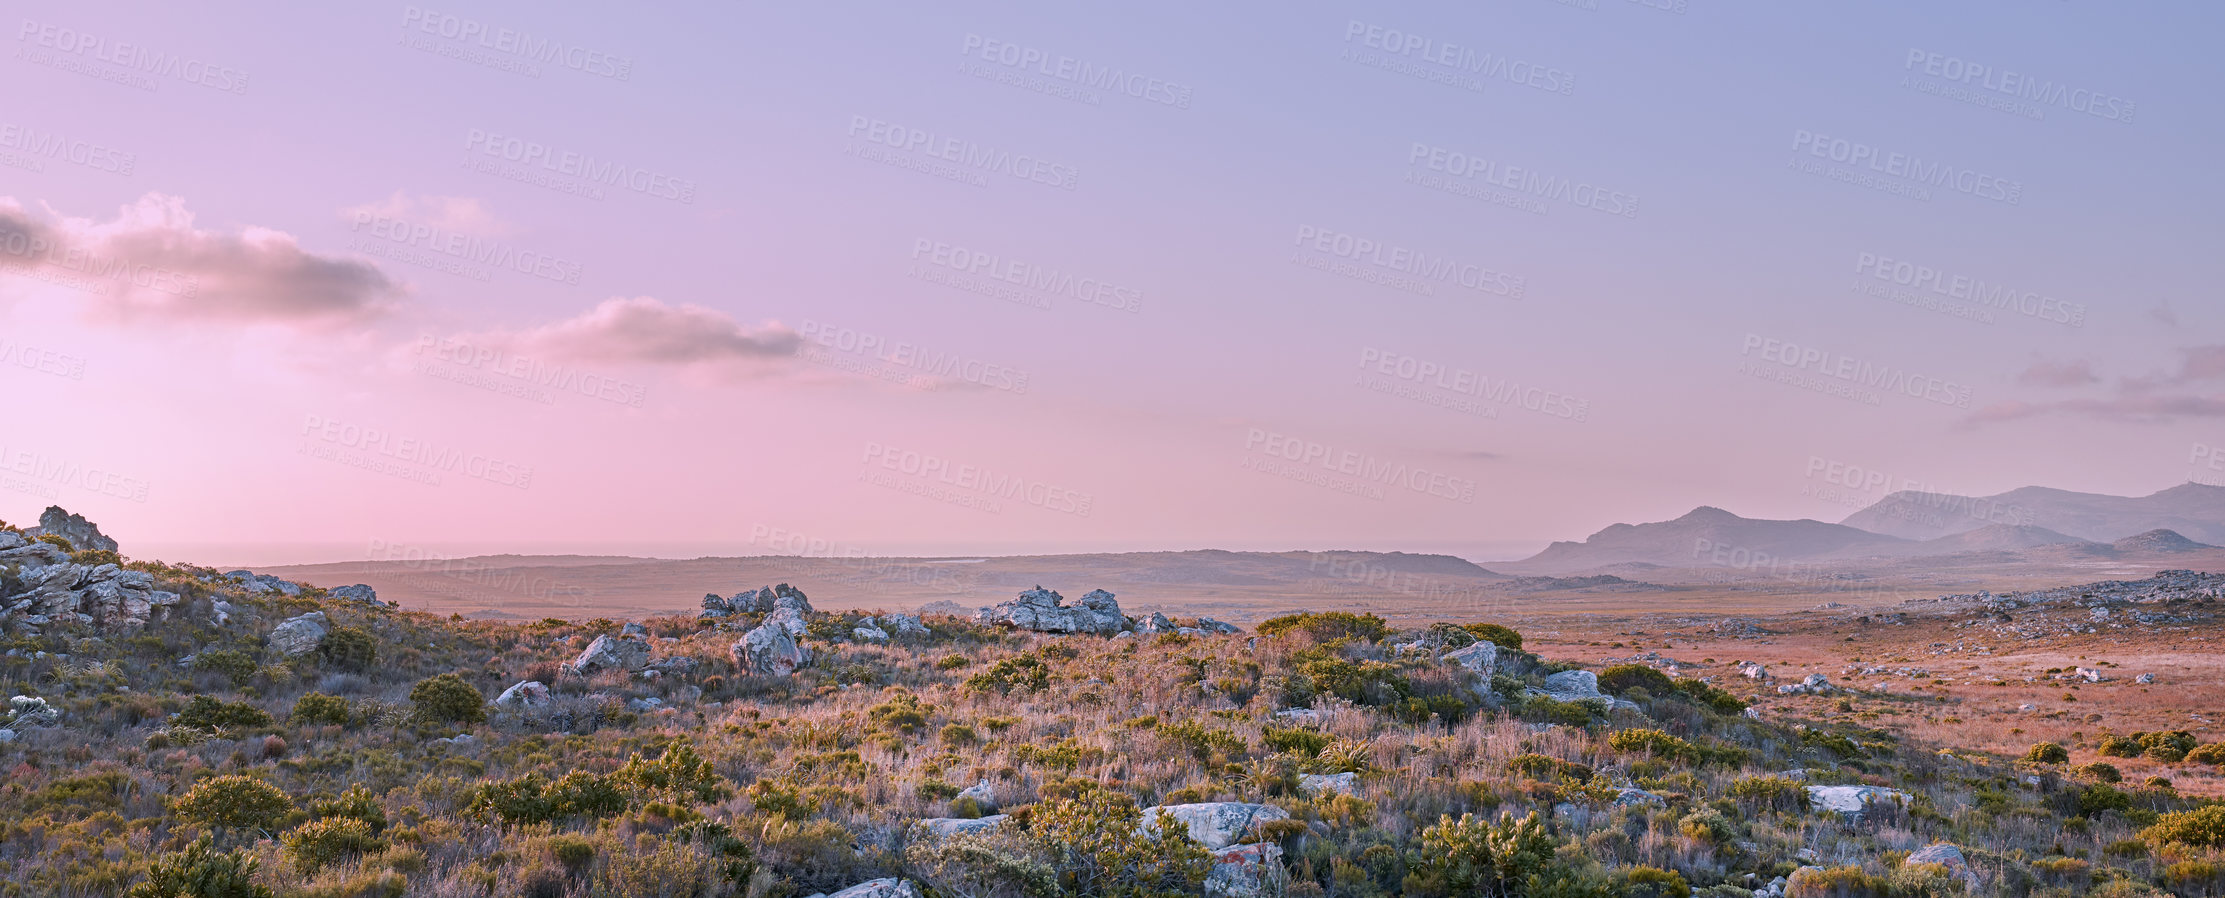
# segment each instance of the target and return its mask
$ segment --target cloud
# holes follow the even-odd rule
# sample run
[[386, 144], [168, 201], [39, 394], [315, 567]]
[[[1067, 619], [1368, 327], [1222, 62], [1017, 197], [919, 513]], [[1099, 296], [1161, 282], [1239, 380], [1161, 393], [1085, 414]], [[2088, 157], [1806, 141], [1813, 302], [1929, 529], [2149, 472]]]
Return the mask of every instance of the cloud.
[[176, 321], [275, 322], [295, 324], [345, 324], [384, 314], [403, 293], [402, 286], [371, 263], [305, 251], [290, 234], [257, 226], [230, 233], [198, 229], [182, 198], [150, 192], [107, 221], [35, 215], [11, 197], [0, 197], [0, 264], [54, 282], [77, 286], [90, 297], [87, 308], [94, 318], [111, 322]]
[[2016, 377], [2017, 383], [2028, 386], [2063, 388], [2079, 386], [2099, 382], [2099, 377], [2093, 372], [2091, 363], [2086, 360], [2075, 360], [2060, 362], [2041, 360], [2035, 362]]
[[2210, 418], [2225, 417], [2225, 395], [2203, 396], [2128, 395], [2105, 398], [2064, 400], [2043, 402], [2008, 401], [1996, 403], [1974, 411], [1963, 420], [1966, 425], [2002, 422], [2051, 414], [2069, 414], [2119, 422], [2152, 423], [2178, 418]]
[[687, 304], [672, 306], [650, 296], [608, 299], [582, 314], [523, 332], [516, 338], [523, 349], [575, 360], [667, 366], [690, 366], [764, 362], [792, 357], [802, 340], [794, 331], [774, 321], [753, 329], [718, 310]]
[[386, 199], [343, 209], [343, 216], [352, 221], [381, 218], [396, 219], [429, 226], [441, 230], [488, 237], [508, 235], [513, 229], [510, 223], [495, 216], [479, 198], [429, 195], [416, 197], [398, 190]]

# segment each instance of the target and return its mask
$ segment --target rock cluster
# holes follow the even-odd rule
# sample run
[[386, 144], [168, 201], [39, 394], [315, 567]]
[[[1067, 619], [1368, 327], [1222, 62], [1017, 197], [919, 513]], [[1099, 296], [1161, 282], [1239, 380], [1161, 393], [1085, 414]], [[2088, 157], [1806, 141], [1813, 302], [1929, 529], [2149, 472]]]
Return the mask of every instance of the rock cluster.
[[225, 576], [236, 583], [244, 591], [255, 594], [275, 592], [291, 597], [300, 596], [301, 588], [298, 583], [267, 574], [258, 574], [250, 570], [242, 569], [226, 572]]
[[1454, 663], [1488, 680], [1495, 673], [1500, 646], [1488, 640], [1480, 640], [1470, 645], [1444, 654], [1438, 660]]
[[1812, 785], [1806, 787], [1813, 805], [1817, 808], [1834, 812], [1851, 821], [1863, 817], [1876, 806], [1897, 803], [1905, 805], [1908, 799], [1907, 794], [1897, 790], [1865, 785]]
[[725, 599], [715, 594], [708, 594], [702, 599], [700, 617], [711, 618], [722, 618], [736, 614], [771, 613], [783, 607], [789, 607], [807, 615], [812, 610], [804, 594], [790, 585], [783, 583], [775, 586], [743, 591]]
[[753, 601], [751, 607], [767, 607], [767, 613], [760, 625], [750, 630], [732, 646], [732, 652], [737, 664], [750, 673], [767, 676], [788, 676], [811, 661], [813, 654], [809, 647], [798, 641], [808, 630], [808, 616], [812, 610], [804, 594], [783, 584], [771, 590], [760, 590], [743, 594], [758, 599], [770, 594], [769, 604], [760, 605]]
[[376, 590], [370, 585], [360, 583], [334, 588], [328, 591], [329, 595], [335, 598], [359, 602], [370, 605], [379, 605], [380, 601], [377, 596]]
[[145, 624], [158, 610], [177, 604], [178, 594], [154, 589], [154, 577], [146, 572], [126, 570], [114, 563], [92, 565], [70, 562], [70, 555], [59, 547], [14, 531], [0, 531], [0, 572], [12, 568], [12, 576], [0, 579], [0, 619], [23, 631], [34, 633], [51, 624], [93, 624], [105, 628], [131, 630]]
[[1777, 688], [1777, 692], [1781, 694], [1826, 694], [1836, 691], [1837, 687], [1833, 686], [1825, 675], [1819, 674], [1810, 674], [1799, 683], [1782, 685]]
[[607, 670], [639, 671], [648, 666], [651, 650], [645, 631], [630, 632], [639, 625], [629, 623], [619, 636], [599, 635], [566, 668], [573, 674], [584, 676]]
[[1281, 850], [1275, 843], [1264, 841], [1238, 845], [1239, 839], [1256, 834], [1258, 824], [1289, 818], [1286, 812], [1269, 805], [1228, 802], [1203, 803], [1157, 806], [1144, 809], [1140, 823], [1143, 831], [1149, 832], [1163, 816], [1183, 825], [1192, 839], [1205, 846], [1212, 854], [1214, 865], [1204, 885], [1204, 893], [1215, 898], [1257, 898], [1280, 893], [1282, 882]]
[[976, 620], [983, 623], [1001, 623], [1036, 632], [1110, 635], [1128, 629], [1129, 621], [1122, 613], [1113, 594], [1100, 589], [1085, 594], [1072, 605], [1066, 605], [1061, 594], [1038, 586], [1020, 593], [1016, 599], [977, 612]]

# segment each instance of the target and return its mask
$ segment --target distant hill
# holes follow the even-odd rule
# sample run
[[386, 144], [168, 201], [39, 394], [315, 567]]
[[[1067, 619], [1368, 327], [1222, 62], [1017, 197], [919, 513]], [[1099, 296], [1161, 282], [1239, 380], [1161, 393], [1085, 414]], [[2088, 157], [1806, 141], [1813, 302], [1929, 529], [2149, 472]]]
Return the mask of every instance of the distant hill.
[[1910, 547], [1914, 555], [1939, 555], [1983, 551], [2016, 551], [2056, 545], [2100, 547], [2100, 544], [2040, 527], [2027, 525], [1993, 524], [1915, 543]]
[[2168, 553], [2196, 551], [2217, 547], [2190, 540], [2176, 531], [2159, 528], [2115, 541], [2111, 546], [2116, 550], [2129, 553]]
[[1618, 565], [1651, 564], [1675, 567], [1748, 566], [1800, 560], [1906, 554], [1913, 541], [1837, 524], [1811, 520], [1770, 520], [1745, 518], [1719, 508], [1703, 506], [1671, 521], [1637, 524], [1614, 524], [1595, 533], [1582, 542], [1557, 541], [1533, 557], [1500, 567], [1526, 573], [1559, 573], [1600, 569]]
[[1926, 540], [1997, 525], [2042, 527], [2061, 534], [2103, 544], [2157, 529], [2168, 529], [2200, 543], [2225, 544], [2225, 487], [2189, 482], [2142, 497], [2113, 496], [2029, 486], [1990, 496], [1977, 497], [1916, 491], [1898, 491], [1847, 517], [1843, 524], [1874, 533], [1907, 539]]

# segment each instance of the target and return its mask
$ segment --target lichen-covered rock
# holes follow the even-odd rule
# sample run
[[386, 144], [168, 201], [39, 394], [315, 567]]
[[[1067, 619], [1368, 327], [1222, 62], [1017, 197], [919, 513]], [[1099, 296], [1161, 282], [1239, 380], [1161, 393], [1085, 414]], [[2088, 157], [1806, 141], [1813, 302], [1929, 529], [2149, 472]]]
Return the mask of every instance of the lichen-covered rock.
[[918, 831], [915, 837], [944, 838], [955, 835], [984, 834], [994, 830], [1010, 819], [1009, 815], [998, 814], [975, 818], [930, 818], [919, 820], [915, 825]]
[[1229, 846], [1214, 852], [1212, 858], [1214, 865], [1204, 884], [1204, 894], [1213, 898], [1265, 898], [1283, 893], [1286, 874], [1281, 863], [1282, 852], [1279, 846], [1270, 842]]
[[886, 643], [890, 638], [890, 634], [881, 628], [873, 626], [860, 626], [853, 629], [853, 638], [863, 642]]
[[1587, 670], [1570, 670], [1553, 674], [1547, 677], [1542, 688], [1527, 689], [1527, 694], [1542, 695], [1563, 702], [1578, 702], [1603, 703], [1611, 709], [1636, 709], [1635, 703], [1613, 698], [1600, 692], [1597, 685], [1597, 674]]
[[1037, 632], [1110, 635], [1127, 629], [1129, 621], [1121, 612], [1113, 594], [1102, 590], [1094, 590], [1084, 595], [1073, 605], [1065, 605], [1062, 595], [1038, 586], [1020, 593], [1016, 599], [982, 610], [976, 618], [983, 623], [1002, 623]]
[[976, 807], [986, 812], [994, 812], [1000, 808], [1001, 804], [997, 799], [992, 785], [987, 780], [961, 791], [954, 801], [969, 799], [973, 801]]
[[793, 633], [779, 622], [770, 620], [750, 630], [734, 644], [732, 651], [738, 665], [748, 672], [768, 676], [788, 676], [811, 661], [812, 653], [809, 647], [797, 642], [796, 637], [800, 631]]
[[1252, 832], [1258, 824], [1289, 818], [1287, 812], [1270, 805], [1229, 802], [1208, 802], [1187, 804], [1154, 806], [1143, 810], [1140, 825], [1147, 834], [1162, 815], [1185, 826], [1190, 836], [1210, 850], [1218, 850], [1233, 845]]
[[583, 676], [606, 670], [639, 671], [648, 665], [651, 649], [646, 639], [639, 635], [623, 634], [617, 637], [599, 635], [568, 667], [573, 673]]
[[926, 635], [931, 631], [918, 616], [894, 613], [881, 616], [880, 623], [881, 628], [896, 636]]
[[1924, 864], [1936, 864], [1944, 867], [1952, 878], [1959, 880], [1964, 884], [1966, 892], [1975, 894], [1982, 884], [1978, 875], [1970, 866], [1959, 847], [1951, 843], [1939, 842], [1911, 852], [1903, 862], [1903, 867]]
[[375, 605], [379, 603], [376, 591], [371, 585], [358, 583], [339, 587], [329, 590], [329, 595], [336, 598], [350, 600]]
[[1176, 628], [1175, 623], [1160, 612], [1155, 612], [1136, 626], [1136, 632], [1147, 635], [1173, 632]]
[[1493, 675], [1496, 669], [1499, 646], [1491, 641], [1483, 640], [1454, 651], [1446, 653], [1440, 657], [1441, 661], [1451, 662], [1476, 673], [1487, 680]]
[[494, 704], [501, 707], [530, 708], [546, 705], [551, 701], [551, 693], [546, 685], [537, 681], [528, 680], [517, 683], [505, 690], [495, 699]]
[[302, 590], [298, 583], [266, 574], [258, 574], [250, 570], [241, 569], [228, 572], [224, 575], [246, 592], [260, 594], [276, 592], [290, 597], [298, 597]]
[[1198, 617], [1198, 627], [1205, 632], [1218, 635], [1241, 633], [1241, 629], [1235, 625], [1204, 617]]
[[329, 631], [326, 618], [322, 611], [305, 613], [282, 622], [273, 629], [266, 640], [270, 649], [286, 657], [295, 657], [311, 653], [319, 649]]
[[1300, 774], [1299, 779], [1299, 788], [1304, 792], [1317, 795], [1326, 793], [1348, 795], [1355, 794], [1357, 786], [1357, 774], [1352, 772], [1345, 772], [1334, 774]]

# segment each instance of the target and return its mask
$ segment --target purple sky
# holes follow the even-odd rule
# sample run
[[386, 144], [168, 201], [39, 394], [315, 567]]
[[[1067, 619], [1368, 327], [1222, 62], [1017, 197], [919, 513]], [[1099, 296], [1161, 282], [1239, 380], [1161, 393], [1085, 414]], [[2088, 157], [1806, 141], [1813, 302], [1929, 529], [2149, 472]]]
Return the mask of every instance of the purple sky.
[[2140, 495], [2192, 478], [2225, 483], [2224, 205], [2225, 65], [2209, 47], [2225, 17], [2213, 4], [1897, 3], [1829, 7], [1698, 0], [1388, 4], [795, 4], [653, 13], [603, 4], [176, 5], [32, 2], [11, 5], [0, 140], [0, 518], [26, 525], [50, 502], [87, 514], [140, 555], [224, 564], [357, 559], [407, 552], [976, 554], [1211, 547], [1405, 549], [1504, 559], [1620, 521], [1660, 520], [1706, 503], [1752, 516], [1837, 519], [1900, 486], [1985, 494], [2030, 484]]

